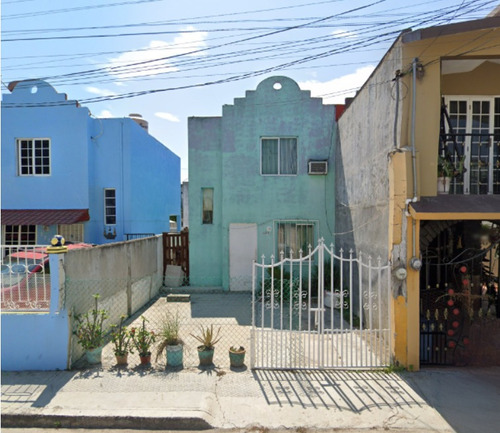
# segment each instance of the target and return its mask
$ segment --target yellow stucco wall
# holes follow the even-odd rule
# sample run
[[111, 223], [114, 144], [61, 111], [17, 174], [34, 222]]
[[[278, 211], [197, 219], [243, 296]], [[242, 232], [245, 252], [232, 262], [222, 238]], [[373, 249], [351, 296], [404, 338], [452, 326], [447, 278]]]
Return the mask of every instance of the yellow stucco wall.
[[441, 93], [444, 95], [500, 95], [500, 64], [491, 62], [485, 62], [474, 70], [470, 72], [462, 73], [458, 73], [443, 75], [441, 79]]
[[[415, 139], [417, 155], [417, 196], [435, 196], [437, 192], [437, 160], [439, 141], [441, 98], [442, 94], [454, 94], [458, 95], [477, 94], [493, 95], [500, 94], [500, 65], [490, 63], [468, 73], [441, 75], [441, 59], [462, 56], [495, 56], [500, 59], [500, 30], [490, 29], [434, 38], [403, 44], [404, 87], [408, 89], [403, 98], [400, 146], [411, 146], [411, 124], [412, 84], [411, 63], [414, 58], [418, 58], [423, 67], [424, 75], [417, 79], [416, 92], [416, 120]], [[419, 272], [412, 270], [408, 264], [413, 254], [413, 238], [415, 238], [416, 257], [419, 257], [419, 222], [405, 216], [406, 220], [406, 249], [408, 276], [406, 282], [406, 297], [401, 295], [393, 299], [393, 323], [394, 335], [393, 346], [395, 361], [409, 369], [419, 370], [419, 310], [420, 298], [419, 287], [420, 283]], [[389, 238], [391, 249], [402, 242], [403, 215], [400, 204], [407, 198], [412, 198], [414, 194], [410, 153], [405, 153], [391, 158], [390, 190], [391, 212], [389, 222]]]
[[[467, 74], [463, 74], [463, 86], [459, 84], [460, 77], [451, 77], [456, 74], [444, 76], [442, 89], [441, 58], [453, 58], [462, 53], [466, 53], [459, 58], [466, 59], [468, 55], [473, 58], [495, 56], [500, 59], [500, 29], [496, 30], [488, 29], [429, 39], [403, 44], [403, 54], [409, 69], [413, 58], [418, 58], [424, 69], [424, 74], [421, 79], [417, 79], [416, 94], [416, 146], [419, 157], [418, 196], [436, 196], [437, 182], [437, 157], [439, 142], [440, 114], [441, 95], [446, 93], [469, 94], [474, 90], [481, 90], [480, 94], [498, 94], [500, 85], [497, 75], [493, 78], [497, 66], [480, 68]], [[405, 116], [408, 120], [408, 127], [401, 137], [402, 142], [410, 143], [411, 98], [412, 94], [412, 77], [409, 73], [405, 78], [405, 83], [409, 89], [406, 103], [404, 104]], [[462, 88], [465, 93], [461, 93]]]

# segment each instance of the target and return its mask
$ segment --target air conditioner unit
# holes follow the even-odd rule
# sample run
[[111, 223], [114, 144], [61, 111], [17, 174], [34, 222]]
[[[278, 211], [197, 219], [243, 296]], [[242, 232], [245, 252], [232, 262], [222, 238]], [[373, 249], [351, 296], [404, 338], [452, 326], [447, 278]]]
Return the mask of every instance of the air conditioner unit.
[[308, 174], [313, 175], [326, 175], [328, 172], [328, 161], [309, 161], [308, 164]]

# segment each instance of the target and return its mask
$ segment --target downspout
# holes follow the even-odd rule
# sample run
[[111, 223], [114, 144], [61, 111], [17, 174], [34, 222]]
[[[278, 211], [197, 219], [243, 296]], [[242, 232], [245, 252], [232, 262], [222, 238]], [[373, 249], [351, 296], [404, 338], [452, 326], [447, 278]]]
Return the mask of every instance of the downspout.
[[121, 136], [121, 193], [121, 199], [122, 203], [121, 210], [120, 215], [121, 213], [122, 231], [122, 241], [125, 233], [125, 195], [124, 191], [125, 187], [125, 176], [124, 171], [125, 167], [124, 144], [124, 123], [123, 119], [120, 120], [121, 128], [120, 132]]
[[[412, 64], [412, 98], [411, 131], [411, 138], [410, 136], [411, 144], [412, 164], [413, 186], [413, 199], [406, 199], [406, 215], [410, 217], [409, 208], [409, 204], [417, 201], [418, 194], [417, 187], [416, 146], [415, 140], [416, 126], [416, 86], [417, 72], [418, 58], [414, 58]], [[416, 257], [416, 220], [412, 217], [412, 257], [410, 260], [410, 266], [415, 270], [419, 271], [422, 264], [420, 259]]]

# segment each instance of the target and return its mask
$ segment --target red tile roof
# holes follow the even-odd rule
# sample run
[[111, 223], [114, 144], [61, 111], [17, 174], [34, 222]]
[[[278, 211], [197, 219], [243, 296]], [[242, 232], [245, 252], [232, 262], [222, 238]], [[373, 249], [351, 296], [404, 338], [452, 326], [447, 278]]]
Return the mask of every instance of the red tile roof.
[[54, 209], [32, 210], [7, 210], [1, 209], [1, 225], [43, 225], [66, 224], [72, 224], [90, 220], [88, 209]]

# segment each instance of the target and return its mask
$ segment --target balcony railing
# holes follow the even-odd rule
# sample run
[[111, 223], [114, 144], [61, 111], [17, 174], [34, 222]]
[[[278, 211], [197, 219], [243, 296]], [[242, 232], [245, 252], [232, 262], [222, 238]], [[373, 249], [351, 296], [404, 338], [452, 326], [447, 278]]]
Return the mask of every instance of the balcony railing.
[[459, 168], [461, 159], [465, 156], [463, 164], [464, 169], [460, 174], [460, 169], [452, 180], [450, 188], [450, 194], [500, 194], [500, 131], [494, 134], [488, 133], [463, 133], [447, 133], [441, 134], [441, 143], [440, 156], [451, 159], [457, 169]]

